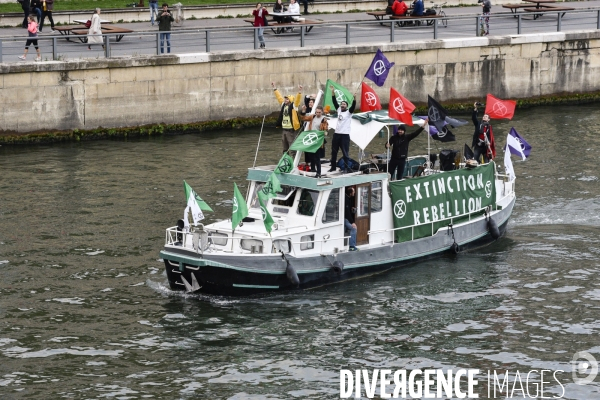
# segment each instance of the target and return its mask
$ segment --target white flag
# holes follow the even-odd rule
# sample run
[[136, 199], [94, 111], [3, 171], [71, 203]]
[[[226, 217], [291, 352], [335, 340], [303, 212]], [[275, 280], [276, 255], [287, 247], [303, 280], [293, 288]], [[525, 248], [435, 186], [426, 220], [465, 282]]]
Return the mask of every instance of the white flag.
[[513, 150], [521, 156], [523, 161], [525, 161], [526, 157], [522, 149], [521, 143], [513, 136], [509, 134], [508, 136], [507, 134], [507, 140], [506, 142], [510, 149], [506, 149], [508, 153], [509, 152], [511, 148]]
[[504, 164], [506, 174], [510, 176], [510, 181], [514, 180], [516, 177], [512, 163], [510, 150], [508, 149], [508, 145], [505, 147]]
[[193, 221], [195, 225], [199, 223], [200, 221], [204, 219], [204, 216], [201, 209], [197, 202], [193, 191], [192, 192], [191, 190], [188, 198], [186, 212], [186, 217], [188, 208], [192, 213], [192, 215]]

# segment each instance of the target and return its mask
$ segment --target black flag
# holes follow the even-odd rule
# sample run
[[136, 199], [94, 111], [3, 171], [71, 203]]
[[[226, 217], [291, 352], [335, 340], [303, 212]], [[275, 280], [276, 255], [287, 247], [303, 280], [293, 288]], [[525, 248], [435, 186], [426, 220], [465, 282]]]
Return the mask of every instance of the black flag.
[[474, 159], [474, 154], [473, 152], [467, 144], [465, 144], [464, 146], [464, 150], [463, 152], [465, 160]]
[[442, 130], [435, 133], [432, 132], [431, 137], [434, 141], [435, 140], [442, 142], [447, 142], [456, 141], [455, 135], [448, 129], [448, 125], [445, 125]]
[[442, 132], [446, 121], [447, 113], [445, 109], [436, 101], [432, 97], [428, 95], [428, 115], [429, 123], [433, 123], [439, 132]]

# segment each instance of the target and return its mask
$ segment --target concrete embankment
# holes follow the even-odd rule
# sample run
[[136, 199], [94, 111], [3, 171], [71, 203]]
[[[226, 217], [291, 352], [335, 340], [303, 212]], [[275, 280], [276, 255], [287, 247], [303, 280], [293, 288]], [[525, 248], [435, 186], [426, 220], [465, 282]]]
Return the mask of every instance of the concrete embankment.
[[184, 124], [233, 118], [252, 118], [278, 109], [269, 83], [275, 80], [284, 93], [293, 93], [297, 84], [303, 84], [305, 93], [315, 93], [330, 78], [353, 90], [359, 85], [377, 48], [381, 48], [390, 60], [396, 63], [384, 87], [377, 89], [383, 103], [389, 100], [389, 87], [394, 87], [417, 104], [425, 102], [429, 94], [445, 102], [458, 102], [481, 97], [490, 92], [502, 98], [523, 99], [562, 94], [586, 94], [600, 91], [600, 31], [592, 31], [462, 39], [430, 40], [380, 45], [307, 48], [284, 51], [272, 50], [264, 52], [240, 51], [215, 54], [192, 54], [155, 57], [142, 57], [0, 65], [0, 101], [2, 105], [0, 124], [5, 142], [15, 133], [49, 130], [91, 130], [99, 127], [112, 128], [162, 124]]

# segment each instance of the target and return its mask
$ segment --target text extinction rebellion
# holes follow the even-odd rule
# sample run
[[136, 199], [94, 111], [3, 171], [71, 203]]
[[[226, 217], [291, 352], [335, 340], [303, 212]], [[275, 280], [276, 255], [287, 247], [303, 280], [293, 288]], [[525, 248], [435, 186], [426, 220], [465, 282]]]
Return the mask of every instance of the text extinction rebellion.
[[[437, 399], [457, 398], [462, 399], [476, 399], [481, 397], [478, 393], [487, 393], [487, 398], [495, 398], [500, 395], [509, 398], [529, 398], [554, 399], [563, 398], [565, 392], [563, 384], [558, 380], [557, 374], [565, 371], [559, 370], [533, 370], [524, 372], [502, 371], [487, 371], [487, 379], [477, 379], [481, 374], [479, 369], [459, 369], [455, 371], [450, 369], [445, 372], [441, 369], [416, 369], [411, 371], [401, 370], [373, 369], [375, 370], [340, 370], [340, 398], [362, 398], [364, 392], [367, 398], [398, 399], [416, 398]], [[557, 384], [561, 386], [562, 394], [556, 395], [554, 390], [550, 391], [548, 387]]]

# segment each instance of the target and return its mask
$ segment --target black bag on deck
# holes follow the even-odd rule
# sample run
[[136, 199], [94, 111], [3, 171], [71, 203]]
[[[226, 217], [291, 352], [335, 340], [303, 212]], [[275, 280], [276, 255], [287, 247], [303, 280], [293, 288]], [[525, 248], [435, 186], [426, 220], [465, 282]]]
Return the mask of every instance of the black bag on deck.
[[458, 152], [458, 151], [454, 150], [450, 150], [448, 149], [446, 150], [442, 150], [439, 155], [440, 165], [440, 170], [443, 171], [451, 171], [455, 169], [455, 159]]

